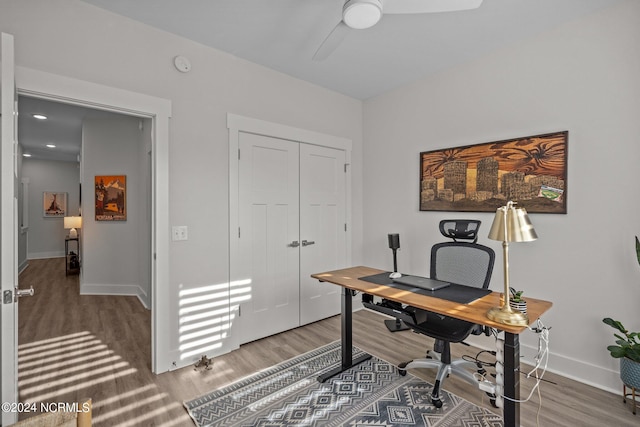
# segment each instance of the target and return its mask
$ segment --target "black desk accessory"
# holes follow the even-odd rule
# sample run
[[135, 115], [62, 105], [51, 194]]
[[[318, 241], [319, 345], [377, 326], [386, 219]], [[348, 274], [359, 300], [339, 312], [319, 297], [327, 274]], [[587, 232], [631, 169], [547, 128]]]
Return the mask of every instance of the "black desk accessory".
[[[391, 275], [389, 275], [390, 278], [399, 277], [397, 265], [397, 251], [400, 247], [400, 243], [399, 234], [395, 233], [391, 234], [388, 234], [388, 238], [389, 248], [392, 249], [393, 255], [393, 271]], [[400, 319], [396, 317], [396, 319], [389, 319], [384, 321], [385, 324], [389, 331], [394, 332], [401, 331], [410, 329]], [[402, 305], [391, 300], [383, 299], [381, 303], [384, 307], [387, 307], [393, 310], [402, 310]]]

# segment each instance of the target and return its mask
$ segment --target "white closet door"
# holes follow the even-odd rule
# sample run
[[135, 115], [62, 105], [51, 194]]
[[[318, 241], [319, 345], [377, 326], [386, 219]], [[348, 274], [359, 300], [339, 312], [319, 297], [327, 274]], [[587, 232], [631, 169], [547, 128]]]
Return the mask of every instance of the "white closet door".
[[339, 313], [341, 308], [340, 294], [341, 288], [332, 284], [315, 280], [309, 276], [314, 273], [332, 270], [346, 267], [346, 199], [345, 151], [307, 144], [300, 144], [300, 237], [301, 241], [300, 324], [307, 324]]
[[240, 322], [240, 343], [247, 342], [299, 326], [299, 254], [300, 248], [297, 244], [299, 237], [299, 144], [291, 141], [240, 132], [239, 137], [240, 156], [239, 163], [239, 249], [242, 279], [250, 279], [251, 298], [242, 304]]

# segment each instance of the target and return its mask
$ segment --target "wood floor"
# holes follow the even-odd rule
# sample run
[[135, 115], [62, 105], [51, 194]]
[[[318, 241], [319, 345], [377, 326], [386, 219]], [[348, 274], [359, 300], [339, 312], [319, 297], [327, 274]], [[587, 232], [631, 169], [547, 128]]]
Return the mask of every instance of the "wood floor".
[[[29, 266], [20, 276], [20, 288], [35, 287], [35, 296], [21, 299], [19, 306], [19, 388], [20, 402], [75, 402], [86, 396], [93, 399], [94, 426], [193, 426], [181, 402], [340, 338], [340, 320], [338, 316], [244, 345], [238, 350], [214, 359], [213, 370], [197, 371], [190, 367], [158, 375], [150, 373], [150, 314], [135, 297], [79, 296], [78, 276], [65, 277], [64, 258], [30, 261]], [[632, 415], [630, 404], [624, 405], [621, 397], [548, 373], [541, 387], [542, 406], [537, 417], [540, 400], [536, 393], [529, 403], [521, 404], [522, 426], [640, 426], [640, 416]], [[430, 339], [408, 331], [389, 333], [378, 314], [363, 310], [354, 314], [354, 345], [394, 364], [421, 356], [432, 343]], [[452, 377], [445, 381], [445, 389], [479, 405], [490, 406], [483, 393]], [[456, 344], [453, 356], [475, 355], [479, 350]], [[533, 381], [522, 377], [522, 395], [527, 397]], [[433, 382], [433, 371], [412, 373]]]

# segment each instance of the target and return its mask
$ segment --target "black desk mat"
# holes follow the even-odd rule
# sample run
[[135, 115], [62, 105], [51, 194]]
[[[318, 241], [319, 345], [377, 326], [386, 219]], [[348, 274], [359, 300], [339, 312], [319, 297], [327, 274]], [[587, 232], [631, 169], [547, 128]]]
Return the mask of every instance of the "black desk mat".
[[390, 287], [409, 291], [423, 295], [434, 297], [450, 301], [466, 304], [492, 293], [490, 290], [451, 283], [448, 287], [433, 291], [413, 287], [396, 283], [389, 277], [390, 272], [373, 275], [359, 278], [361, 280], [377, 284], [385, 285]]

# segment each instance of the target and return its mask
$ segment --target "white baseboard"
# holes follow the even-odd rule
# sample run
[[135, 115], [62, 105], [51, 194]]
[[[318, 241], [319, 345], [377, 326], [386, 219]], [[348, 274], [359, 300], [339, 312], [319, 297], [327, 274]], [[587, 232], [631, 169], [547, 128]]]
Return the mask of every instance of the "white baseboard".
[[18, 274], [20, 274], [29, 266], [28, 259], [25, 259], [18, 267]]
[[80, 295], [102, 295], [125, 296], [136, 296], [143, 306], [149, 311], [150, 307], [147, 301], [147, 294], [139, 285], [135, 284], [126, 285], [108, 284], [85, 284], [83, 282], [80, 286]]
[[64, 251], [52, 251], [50, 252], [40, 252], [28, 253], [27, 255], [27, 259], [37, 259], [58, 258], [62, 258], [66, 257]]

